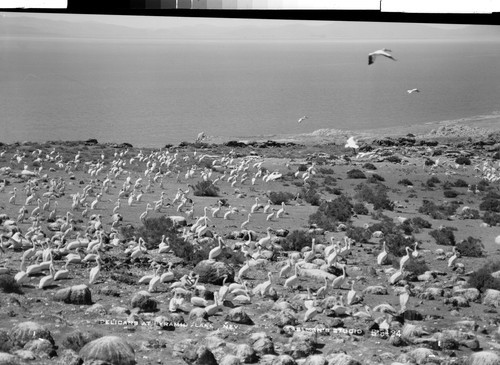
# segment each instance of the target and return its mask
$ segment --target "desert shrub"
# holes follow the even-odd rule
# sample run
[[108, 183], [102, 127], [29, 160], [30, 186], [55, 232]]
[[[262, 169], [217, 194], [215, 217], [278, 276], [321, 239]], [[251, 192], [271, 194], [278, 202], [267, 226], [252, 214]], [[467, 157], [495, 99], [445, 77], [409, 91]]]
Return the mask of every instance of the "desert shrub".
[[453, 185], [451, 182], [447, 181], [442, 184], [443, 190], [448, 190], [452, 189]]
[[310, 247], [312, 243], [312, 238], [315, 236], [310, 234], [306, 231], [300, 230], [295, 230], [288, 234], [285, 240], [282, 244], [283, 249], [286, 251], [301, 251], [304, 247], [308, 246]]
[[214, 197], [218, 196], [219, 188], [215, 186], [211, 180], [205, 180], [198, 182], [193, 188], [194, 192], [192, 193], [196, 196], [203, 196]]
[[494, 199], [490, 197], [485, 197], [485, 199], [480, 203], [479, 208], [479, 209], [483, 211], [499, 213], [500, 211], [500, 200], [498, 199]]
[[363, 203], [359, 202], [358, 202], [353, 205], [353, 210], [355, 214], [368, 215], [369, 213], [368, 209], [366, 207]]
[[314, 206], [319, 206], [321, 203], [321, 196], [316, 190], [312, 188], [307, 189], [303, 187], [298, 195], [308, 203]]
[[495, 262], [490, 262], [483, 266], [478, 270], [475, 271], [469, 276], [468, 283], [470, 287], [476, 288], [482, 292], [483, 292], [487, 289], [491, 289], [500, 290], [500, 279], [494, 278], [491, 274], [496, 271], [500, 270], [500, 260]]
[[[385, 234], [384, 239], [386, 244], [386, 248], [388, 252], [395, 256], [400, 257], [406, 255], [406, 247], [413, 247], [415, 241], [413, 237], [406, 237], [400, 233], [390, 233], [386, 235]], [[398, 264], [399, 266], [399, 261]]]
[[499, 152], [495, 152], [492, 156], [492, 159], [497, 160], [499, 160], [500, 158], [500, 151]]
[[455, 163], [459, 164], [460, 165], [471, 165], [471, 160], [469, 158], [462, 156], [459, 157], [455, 159]]
[[430, 178], [426, 181], [426, 185], [429, 187], [435, 187], [435, 185], [441, 182], [437, 177], [434, 176]]
[[138, 237], [142, 237], [146, 243], [145, 244], [148, 249], [157, 249], [164, 235], [169, 238], [171, 243], [175, 241], [180, 240], [177, 236], [177, 229], [172, 221], [168, 218], [164, 216], [160, 216], [162, 217], [147, 218], [141, 227], [137, 228], [131, 225], [121, 226], [121, 232], [125, 239], [125, 240], [129, 240], [133, 238], [133, 236]]
[[357, 242], [365, 243], [368, 242], [371, 237], [371, 235], [370, 231], [358, 226], [348, 225], [346, 231], [346, 236], [352, 239]]
[[405, 178], [403, 179], [398, 181], [398, 184], [401, 185], [407, 186], [409, 185], [413, 186], [413, 184], [409, 179]]
[[348, 178], [353, 179], [362, 179], [366, 178], [366, 176], [361, 170], [357, 169], [351, 169], [353, 170], [349, 170], [347, 173]]
[[[418, 276], [423, 274], [427, 271], [431, 271], [423, 258], [416, 258], [411, 257], [409, 261], [405, 264], [405, 271], [408, 271], [414, 275]], [[397, 268], [399, 268], [399, 259], [397, 262]]]
[[432, 224], [426, 220], [420, 217], [415, 217], [411, 219], [410, 220], [412, 225], [417, 228], [421, 229], [422, 228], [431, 228], [432, 226]]
[[486, 191], [490, 184], [487, 180], [483, 179], [477, 184], [477, 190], [482, 191]]
[[435, 161], [434, 161], [430, 159], [426, 159], [424, 163], [425, 166], [431, 166], [435, 165]]
[[375, 165], [373, 163], [367, 162], [361, 166], [365, 169], [370, 170], [375, 170], [377, 169]]
[[353, 214], [352, 210], [353, 206], [347, 197], [341, 195], [333, 201], [325, 201], [321, 203], [316, 212], [309, 216], [309, 224], [315, 224], [319, 227], [328, 230], [335, 230], [339, 221], [345, 223], [349, 221]]
[[395, 155], [393, 155], [388, 157], [384, 160], [392, 163], [400, 163], [402, 161], [400, 157]]
[[331, 168], [320, 167], [318, 170], [318, 172], [325, 175], [329, 175], [334, 174], [334, 170]]
[[0, 274], [0, 289], [5, 293], [21, 293], [20, 286], [16, 281], [13, 276], [12, 276], [8, 274]]
[[491, 226], [495, 226], [499, 224], [500, 224], [500, 214], [492, 213], [494, 212], [487, 212], [489, 211], [485, 212], [482, 218], [483, 222], [484, 222]]
[[294, 194], [293, 194], [289, 192], [274, 192], [274, 191], [269, 193], [269, 200], [271, 200], [272, 204], [276, 205], [280, 205], [283, 203], [288, 203], [290, 200], [295, 198]]
[[460, 213], [460, 218], [465, 219], [480, 219], [480, 214], [478, 210], [474, 209], [466, 209]]
[[461, 179], [457, 179], [453, 184], [454, 187], [468, 187], [468, 184], [465, 180]]
[[385, 181], [385, 178], [378, 174], [372, 174], [367, 180], [368, 183], [377, 183]]
[[454, 197], [458, 196], [458, 192], [457, 192], [453, 190], [444, 190], [444, 192], [443, 192], [445, 197], [448, 198], [456, 198]]
[[419, 208], [418, 212], [424, 214], [431, 216], [434, 219], [445, 219], [449, 216], [454, 215], [458, 206], [459, 205], [453, 202], [446, 204], [441, 205], [437, 205], [433, 202], [427, 200], [423, 200], [423, 205]]
[[325, 185], [335, 185], [336, 183], [336, 179], [334, 177], [330, 176], [326, 176], [323, 181]]
[[430, 236], [433, 237], [438, 245], [448, 245], [455, 246], [455, 237], [453, 231], [457, 229], [455, 229], [451, 227], [443, 227], [443, 228], [435, 230], [429, 232]]
[[305, 172], [303, 171], [307, 171], [308, 167], [306, 164], [300, 164], [298, 167], [298, 171]]
[[375, 210], [385, 209], [393, 211], [393, 203], [389, 199], [387, 195], [387, 189], [384, 185], [380, 184], [373, 186], [373, 188], [366, 184], [361, 183], [354, 188], [357, 192], [355, 195], [356, 198], [362, 201], [373, 204]]
[[462, 256], [473, 257], [483, 257], [483, 252], [484, 246], [480, 240], [469, 236], [468, 238], [459, 242], [456, 246], [458, 250]]

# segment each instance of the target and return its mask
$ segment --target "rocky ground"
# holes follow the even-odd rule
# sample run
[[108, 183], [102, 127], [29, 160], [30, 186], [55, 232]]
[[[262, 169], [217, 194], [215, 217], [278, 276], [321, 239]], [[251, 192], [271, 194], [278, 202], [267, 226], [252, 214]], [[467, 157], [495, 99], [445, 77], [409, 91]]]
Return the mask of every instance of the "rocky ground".
[[[98, 364], [245, 364], [449, 364], [453, 363], [500, 364], [499, 292], [468, 288], [470, 274], [491, 262], [500, 262], [500, 246], [494, 242], [500, 230], [484, 223], [480, 205], [488, 194], [498, 193], [497, 169], [500, 139], [487, 120], [482, 124], [443, 124], [403, 133], [368, 132], [355, 134], [360, 144], [359, 152], [344, 148], [349, 132], [323, 130], [311, 135], [217, 141], [212, 136], [203, 144], [189, 144], [159, 151], [136, 148], [126, 144], [102, 145], [95, 141], [79, 142], [23, 143], [0, 146], [2, 245], [0, 303], [0, 364]], [[250, 268], [244, 276], [251, 294], [249, 304], [239, 305], [229, 293], [217, 312], [208, 316], [205, 309], [191, 305], [190, 296], [200, 296], [213, 305], [213, 293], [221, 290], [221, 272], [229, 273], [226, 285], [233, 283], [245, 261], [187, 263], [171, 253], [158, 253], [158, 242], [147, 242], [151, 248], [134, 260], [126, 251], [132, 239], [123, 235], [122, 226], [141, 227], [140, 217], [149, 202], [153, 207], [163, 192], [168, 199], [156, 210], [151, 210], [147, 217], [176, 216], [190, 228], [208, 207], [209, 226], [198, 242], [209, 249], [217, 246], [216, 234], [224, 238], [224, 253], [239, 251], [245, 238], [241, 227], [258, 196], [260, 205], [245, 228], [261, 239], [270, 226], [274, 243], [263, 247], [261, 259], [249, 259]], [[405, 278], [392, 285], [388, 280], [398, 270], [389, 263], [380, 266], [376, 261], [386, 237], [372, 234], [365, 240], [353, 239], [350, 252], [341, 263], [328, 267], [323, 253], [331, 240], [343, 243], [354, 227], [373, 234], [368, 228], [384, 220], [371, 203], [363, 203], [369, 214], [355, 214], [345, 223], [333, 222], [335, 229], [322, 229], [311, 225], [308, 217], [319, 209], [298, 193], [314, 189], [322, 201], [336, 200], [341, 194], [357, 202], [355, 187], [377, 174], [382, 177], [394, 209], [381, 211], [395, 224], [421, 216], [432, 225], [409, 233], [411, 243], [418, 242], [419, 263], [424, 262], [430, 269], [420, 277], [404, 271]], [[89, 233], [96, 242], [100, 230], [106, 242], [96, 251], [81, 252], [81, 257], [99, 251], [103, 262], [97, 280], [89, 284], [90, 270], [96, 266], [95, 260], [68, 266], [69, 278], [55, 281], [42, 290], [38, 286], [49, 270], [31, 276], [19, 287], [9, 281], [20, 271], [21, 258], [31, 246], [25, 236], [39, 242], [51, 237], [53, 262], [56, 271], [64, 267], [67, 243], [76, 241], [77, 234]], [[147, 284], [138, 284], [139, 278], [152, 273], [151, 262], [171, 266], [176, 281], [193, 270], [204, 275], [175, 312], [169, 309], [175, 292], [170, 283], [161, 283], [149, 294]], [[298, 282], [291, 288], [284, 288], [286, 278], [278, 275], [292, 253], [280, 249], [295, 229], [314, 234], [318, 245], [308, 262], [303, 262], [311, 248], [301, 249]], [[453, 227], [457, 244], [471, 236], [483, 243], [482, 257], [461, 256], [449, 267], [453, 246], [439, 245], [429, 233], [442, 227]], [[177, 192], [197, 183], [211, 166], [213, 181], [241, 167], [236, 183], [218, 180], [218, 197], [195, 196], [191, 190], [183, 207], [173, 201]], [[269, 219], [262, 209], [272, 192], [291, 192], [283, 216]], [[130, 193], [122, 193], [119, 223], [114, 223], [113, 209], [128, 176], [132, 184], [142, 177], [141, 200], [128, 204]], [[442, 205], [457, 201], [456, 213], [433, 218], [418, 211], [424, 199]], [[329, 287], [324, 295], [316, 295], [326, 277], [331, 280], [342, 275], [342, 263], [346, 269], [346, 281], [338, 288]], [[264, 295], [252, 293], [254, 288], [268, 279], [268, 272], [272, 273], [271, 289]], [[444, 186], [463, 179], [467, 185], [452, 188], [457, 197], [444, 197]], [[282, 177], [264, 182], [262, 176], [251, 180], [259, 170], [280, 173]], [[410, 294], [406, 309], [401, 308], [400, 296], [406, 284]], [[73, 195], [89, 191], [84, 203], [75, 205]], [[358, 300], [346, 305], [352, 281]], [[348, 170], [362, 170], [366, 178], [348, 178]], [[219, 216], [211, 215], [220, 200], [225, 200]], [[458, 157], [469, 158], [471, 165], [455, 164]], [[440, 179], [433, 187], [427, 183], [431, 176]], [[36, 264], [36, 255], [26, 260], [26, 266]], [[91, 210], [91, 205], [101, 191], [102, 197]], [[245, 165], [249, 179], [241, 183]], [[51, 194], [50, 208], [42, 209]], [[68, 222], [64, 220], [68, 211], [73, 214]], [[479, 182], [489, 178], [480, 191]], [[413, 185], [398, 183], [407, 178]], [[193, 167], [193, 177], [184, 176]], [[194, 238], [186, 238], [186, 244], [193, 244]], [[374, 164], [375, 170], [368, 169], [366, 163]], [[363, 317], [366, 305], [371, 311]], [[36, 246], [41, 255], [45, 247]], [[230, 218], [222, 218], [231, 209]], [[477, 210], [479, 216], [466, 213]], [[36, 213], [39, 197], [41, 209]], [[276, 212], [282, 207], [273, 205]]]

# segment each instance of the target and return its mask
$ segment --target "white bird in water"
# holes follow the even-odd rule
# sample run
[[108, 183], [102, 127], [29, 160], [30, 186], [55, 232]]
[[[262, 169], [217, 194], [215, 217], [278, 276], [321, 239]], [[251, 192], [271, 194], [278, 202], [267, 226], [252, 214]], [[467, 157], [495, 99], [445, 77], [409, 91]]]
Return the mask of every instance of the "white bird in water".
[[368, 64], [370, 65], [374, 63], [377, 56], [384, 56], [393, 60], [396, 61], [396, 59], [389, 53], [387, 52], [392, 52], [391, 50], [384, 48], [383, 49], [375, 51], [371, 53], [369, 53], [368, 58]]
[[305, 120], [309, 118], [308, 116], [305, 116], [301, 117], [298, 121], [298, 123], [300, 123]]
[[407, 90], [407, 93], [409, 94], [416, 93], [414, 92], [418, 93], [420, 92], [419, 89], [415, 88], [413, 89]]

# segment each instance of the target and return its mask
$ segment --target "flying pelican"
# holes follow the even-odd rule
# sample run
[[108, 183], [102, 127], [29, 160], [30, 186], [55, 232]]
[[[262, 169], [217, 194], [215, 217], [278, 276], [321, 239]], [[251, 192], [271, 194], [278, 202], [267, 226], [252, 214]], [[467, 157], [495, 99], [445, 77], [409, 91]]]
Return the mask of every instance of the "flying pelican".
[[396, 61], [396, 59], [389, 53], [387, 52], [392, 52], [391, 50], [384, 48], [383, 49], [375, 51], [371, 53], [369, 53], [368, 58], [368, 64], [370, 65], [374, 63], [377, 56], [384, 56], [393, 60]]
[[418, 93], [420, 92], [419, 89], [415, 88], [413, 89], [407, 90], [407, 93], [409, 94], [416, 93], [414, 92]]
[[305, 116], [301, 117], [298, 121], [298, 123], [300, 123], [305, 120], [309, 118], [308, 116]]

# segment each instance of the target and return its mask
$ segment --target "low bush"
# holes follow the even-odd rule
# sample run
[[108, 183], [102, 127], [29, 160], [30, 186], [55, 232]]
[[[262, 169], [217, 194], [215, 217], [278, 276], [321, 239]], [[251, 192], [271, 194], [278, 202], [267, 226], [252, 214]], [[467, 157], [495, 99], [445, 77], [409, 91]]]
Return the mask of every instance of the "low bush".
[[500, 279], [494, 278], [491, 274], [495, 272], [500, 270], [500, 260], [495, 262], [490, 262], [485, 265], [478, 270], [475, 271], [469, 276], [468, 283], [470, 287], [476, 288], [482, 292], [483, 292], [487, 289], [491, 289], [500, 290]]
[[445, 219], [449, 216], [454, 215], [458, 207], [458, 204], [451, 202], [447, 204], [437, 205], [433, 202], [427, 200], [423, 200], [423, 204], [418, 210], [418, 212], [424, 214], [428, 215], [434, 219]]
[[376, 167], [373, 163], [367, 162], [362, 166], [362, 167], [367, 170], [374, 170], [378, 169]]
[[164, 216], [160, 216], [162, 217], [147, 218], [141, 227], [137, 228], [131, 225], [121, 226], [121, 232], [125, 240], [130, 240], [134, 237], [142, 237], [148, 250], [155, 249], [157, 248], [162, 240], [162, 236], [168, 237], [171, 244], [181, 239], [177, 237], [177, 229], [171, 220]]
[[435, 187], [435, 185], [440, 183], [441, 182], [438, 177], [433, 176], [426, 181], [426, 185], [429, 187]]
[[372, 187], [363, 183], [356, 186], [355, 189], [357, 192], [355, 195], [356, 198], [360, 200], [368, 203], [373, 204], [375, 210], [385, 209], [393, 211], [393, 203], [389, 199], [387, 195], [387, 189], [383, 184], [378, 184]]
[[307, 188], [302, 188], [300, 193], [299, 194], [300, 197], [308, 203], [314, 206], [319, 206], [321, 203], [321, 196], [316, 190], [312, 188], [306, 189]]
[[334, 174], [334, 170], [331, 168], [320, 167], [318, 170], [318, 171], [320, 174], [329, 175]]
[[295, 230], [288, 234], [285, 240], [282, 244], [283, 249], [286, 251], [298, 251], [300, 252], [303, 248], [307, 246], [311, 247], [313, 235], [312, 235], [305, 231], [301, 230]]
[[455, 159], [455, 163], [459, 164], [460, 165], [471, 165], [471, 160], [469, 158], [462, 156], [459, 157]]
[[480, 210], [488, 212], [492, 212], [499, 213], [500, 211], [500, 201], [499, 199], [495, 199], [488, 197], [487, 197], [480, 203], [479, 208]]
[[483, 222], [484, 222], [493, 227], [493, 226], [500, 225], [500, 214], [495, 213], [486, 211], [488, 212], [485, 212], [482, 218]]
[[438, 245], [448, 245], [455, 246], [455, 237], [453, 231], [457, 229], [455, 229], [451, 227], [443, 227], [443, 228], [435, 230], [429, 232], [430, 236], [433, 237]]
[[435, 165], [435, 161], [434, 161], [430, 159], [426, 159], [424, 163], [425, 166], [431, 166]]
[[391, 156], [390, 156], [386, 158], [385, 157], [385, 161], [387, 161], [393, 163], [400, 163], [402, 160], [399, 156], [393, 155]]
[[[404, 270], [409, 272], [415, 276], [421, 275], [425, 273], [426, 271], [430, 271], [430, 269], [423, 258], [415, 258], [411, 257], [407, 262], [405, 265]], [[393, 265], [394, 267], [399, 269], [400, 261], [400, 259], [393, 261]]]
[[213, 184], [213, 182], [209, 180], [204, 180], [199, 182], [193, 187], [193, 194], [196, 196], [217, 197], [218, 196], [219, 188]]
[[367, 180], [368, 183], [375, 183], [384, 182], [385, 180], [385, 178], [378, 174], [372, 174]]
[[454, 197], [458, 196], [458, 192], [457, 192], [453, 190], [444, 190], [444, 192], [443, 192], [445, 197], [448, 198], [456, 198]]
[[307, 171], [308, 167], [306, 164], [300, 164], [298, 167], [298, 171], [305, 172], [303, 171]]
[[17, 283], [13, 276], [12, 276], [8, 274], [0, 274], [0, 290], [5, 293], [21, 293], [20, 285]]
[[480, 219], [480, 214], [478, 210], [474, 209], [464, 209], [459, 215], [460, 218], [463, 219]]
[[361, 170], [357, 169], [351, 169], [353, 170], [349, 170], [347, 173], [348, 178], [353, 179], [362, 179], [366, 178], [366, 176]]
[[426, 220], [420, 217], [415, 217], [410, 220], [412, 225], [417, 228], [421, 229], [424, 228], [429, 229], [427, 228], [432, 228], [432, 224]]
[[413, 184], [409, 179], [405, 178], [406, 179], [399, 180], [398, 183], [400, 185], [409, 186], [413, 186]]
[[469, 236], [468, 238], [459, 242], [456, 246], [461, 256], [474, 257], [483, 257], [483, 252], [484, 246], [480, 240]]
[[[406, 247], [413, 247], [415, 241], [413, 237], [407, 237], [400, 233], [390, 233], [383, 236], [386, 244], [386, 248], [388, 252], [397, 257], [401, 257], [406, 255]], [[399, 268], [399, 261], [398, 266]]]
[[346, 236], [352, 239], [357, 242], [364, 243], [370, 242], [369, 241], [371, 237], [371, 232], [361, 227], [350, 225], [349, 224], [346, 230]]
[[453, 186], [458, 188], [459, 187], [468, 187], [469, 184], [465, 181], [462, 179], [457, 179], [453, 184]]
[[269, 193], [269, 200], [271, 200], [272, 204], [276, 205], [280, 205], [283, 203], [287, 203], [291, 200], [295, 198], [294, 194], [293, 194], [289, 192], [276, 192], [274, 191]]
[[355, 214], [366, 215], [370, 214], [369, 213], [368, 209], [366, 207], [363, 203], [359, 202], [358, 202], [353, 205], [353, 210]]
[[349, 222], [353, 214], [352, 205], [348, 198], [341, 194], [339, 197], [332, 201], [325, 201], [320, 204], [316, 212], [309, 216], [309, 224], [315, 224], [319, 227], [330, 231], [335, 230], [339, 222], [345, 223]]
[[337, 181], [336, 180], [334, 177], [330, 176], [326, 176], [323, 181], [325, 185], [335, 185]]

